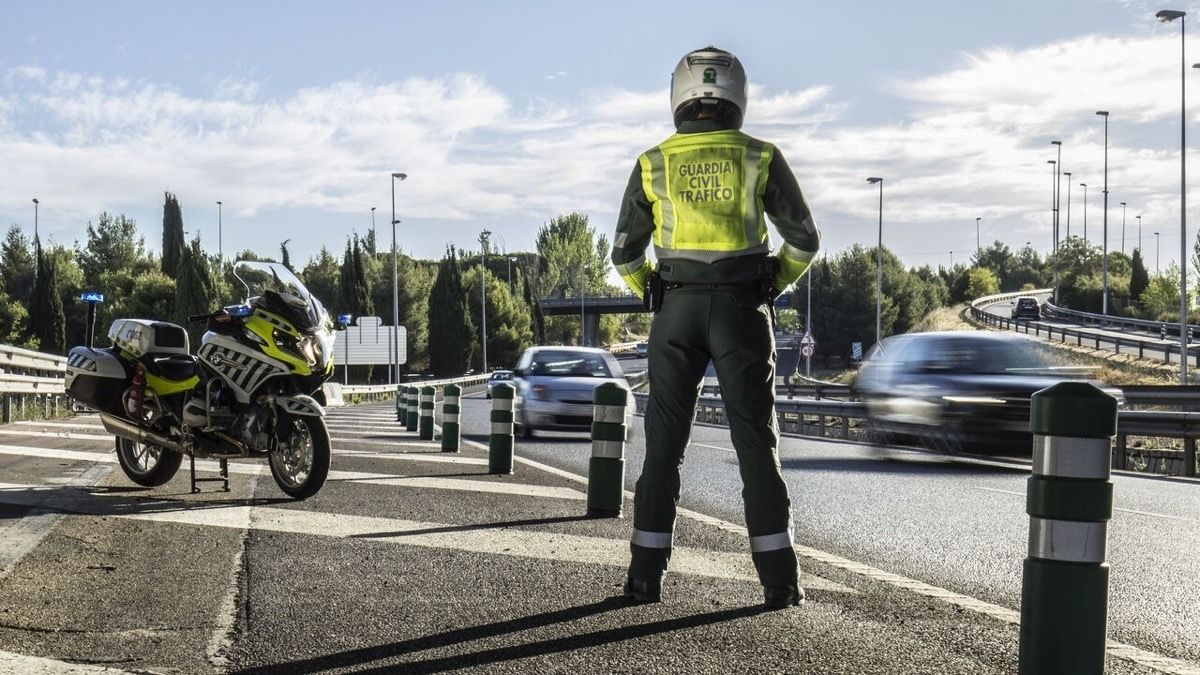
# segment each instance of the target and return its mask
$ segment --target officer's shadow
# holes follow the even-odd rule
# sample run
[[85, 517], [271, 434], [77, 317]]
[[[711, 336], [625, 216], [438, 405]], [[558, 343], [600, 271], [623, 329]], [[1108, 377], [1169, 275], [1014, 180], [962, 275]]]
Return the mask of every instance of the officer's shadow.
[[[618, 596], [585, 605], [561, 609], [524, 617], [452, 630], [393, 643], [352, 650], [301, 660], [241, 670], [234, 675], [263, 675], [312, 673], [341, 668], [352, 668], [359, 673], [436, 673], [602, 646], [618, 642], [720, 623], [756, 615], [769, 611], [762, 605], [745, 606], [658, 620], [646, 623], [634, 623], [639, 615], [631, 615], [625, 625], [576, 634], [569, 626], [564, 626], [559, 637], [416, 661], [390, 661], [395, 658], [426, 650], [470, 644], [476, 641], [509, 636], [520, 638], [520, 633], [558, 624], [565, 624], [609, 612], [625, 609], [635, 611], [645, 608], [633, 605], [623, 597]], [[385, 662], [371, 666], [376, 660]]]

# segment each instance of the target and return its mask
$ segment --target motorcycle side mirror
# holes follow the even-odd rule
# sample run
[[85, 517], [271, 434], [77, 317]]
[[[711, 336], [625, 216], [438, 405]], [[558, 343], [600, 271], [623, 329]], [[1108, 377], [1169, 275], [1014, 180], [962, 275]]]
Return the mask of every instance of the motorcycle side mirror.
[[348, 314], [338, 315], [335, 325], [335, 330], [344, 331], [352, 324], [352, 315]]

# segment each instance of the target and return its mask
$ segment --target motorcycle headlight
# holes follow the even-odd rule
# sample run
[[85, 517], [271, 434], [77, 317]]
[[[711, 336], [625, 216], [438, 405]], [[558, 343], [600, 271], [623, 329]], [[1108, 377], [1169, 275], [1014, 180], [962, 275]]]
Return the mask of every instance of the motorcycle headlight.
[[300, 339], [297, 344], [297, 350], [302, 357], [305, 358], [310, 366], [315, 366], [319, 360], [319, 355], [316, 340], [311, 336], [307, 336]]

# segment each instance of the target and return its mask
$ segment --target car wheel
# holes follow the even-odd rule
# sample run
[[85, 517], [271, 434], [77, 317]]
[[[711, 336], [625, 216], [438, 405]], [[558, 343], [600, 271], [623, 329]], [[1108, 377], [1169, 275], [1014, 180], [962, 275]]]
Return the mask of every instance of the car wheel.
[[524, 412], [522, 411], [520, 418], [520, 422], [519, 426], [520, 436], [525, 439], [530, 439], [534, 437], [534, 429], [528, 421]]

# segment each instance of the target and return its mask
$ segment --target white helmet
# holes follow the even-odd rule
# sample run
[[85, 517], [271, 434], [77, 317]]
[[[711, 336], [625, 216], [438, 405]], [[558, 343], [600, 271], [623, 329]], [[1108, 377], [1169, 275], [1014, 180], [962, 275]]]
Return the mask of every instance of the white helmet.
[[737, 109], [734, 122], [734, 127], [740, 127], [745, 112], [747, 97], [747, 83], [744, 69], [738, 58], [729, 52], [709, 46], [692, 52], [683, 57], [672, 74], [671, 89], [671, 102], [676, 124], [680, 122], [680, 112], [689, 102], [698, 101], [702, 104], [716, 104], [720, 101], [726, 101]]

